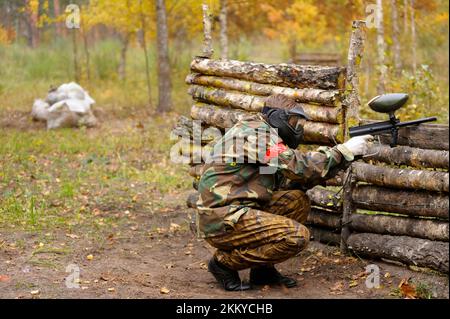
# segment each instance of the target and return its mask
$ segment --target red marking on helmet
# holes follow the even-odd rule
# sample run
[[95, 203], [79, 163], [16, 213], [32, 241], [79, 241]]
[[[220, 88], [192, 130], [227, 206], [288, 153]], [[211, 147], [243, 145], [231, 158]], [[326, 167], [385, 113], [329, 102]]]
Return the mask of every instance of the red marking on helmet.
[[274, 145], [270, 147], [267, 151], [265, 155], [265, 160], [268, 161], [272, 159], [273, 158], [278, 157], [278, 155], [288, 150], [288, 147], [282, 143], [281, 142], [279, 143]]

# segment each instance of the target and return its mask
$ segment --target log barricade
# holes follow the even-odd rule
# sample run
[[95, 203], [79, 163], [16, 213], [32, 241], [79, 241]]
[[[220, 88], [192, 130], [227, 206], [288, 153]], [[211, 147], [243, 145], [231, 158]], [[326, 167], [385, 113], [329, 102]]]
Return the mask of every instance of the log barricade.
[[[310, 230], [312, 239], [329, 244], [340, 245], [343, 251], [373, 258], [391, 259], [410, 265], [425, 267], [448, 273], [449, 205], [449, 152], [448, 125], [420, 125], [399, 130], [398, 147], [390, 148], [390, 135], [380, 136], [381, 144], [376, 141], [364, 159], [353, 163], [346, 172], [341, 172], [321, 186], [317, 186], [307, 191], [311, 204], [311, 210], [306, 223]], [[181, 117], [174, 131], [175, 135], [188, 140], [183, 157], [190, 165], [189, 175], [194, 178], [193, 187], [197, 188], [205, 160], [202, 155], [209, 152], [225, 131], [239, 121], [254, 118], [264, 105], [266, 98], [273, 94], [282, 94], [296, 99], [312, 119], [305, 127], [306, 149], [321, 145], [331, 146], [344, 141], [348, 138], [348, 127], [373, 122], [359, 118], [360, 103], [358, 81], [358, 73], [364, 45], [364, 22], [356, 21], [353, 26], [347, 63], [346, 67], [288, 64], [269, 64], [197, 57], [191, 62], [191, 72], [186, 79], [193, 101], [189, 118]], [[188, 207], [196, 207], [198, 193], [193, 193], [188, 200]], [[196, 146], [189, 145], [193, 141], [198, 141]]]
[[[392, 148], [388, 145], [375, 142], [364, 159], [351, 165], [349, 172], [354, 183], [349, 196], [350, 205], [344, 205], [343, 214], [346, 223], [341, 234], [342, 247], [362, 256], [377, 257], [399, 261], [405, 264], [431, 268], [445, 273], [449, 271], [448, 257], [449, 223], [449, 170], [448, 125], [421, 125], [399, 130], [399, 146]], [[390, 143], [389, 135], [380, 138], [382, 143]]]
[[[346, 140], [348, 122], [354, 123], [358, 115], [359, 101], [357, 83], [359, 64], [362, 56], [364, 40], [364, 22], [356, 21], [353, 25], [347, 64], [345, 67], [332, 62], [331, 66], [292, 63], [270, 64], [239, 61], [222, 59], [218, 60], [203, 56], [194, 58], [190, 67], [190, 72], [185, 81], [189, 85], [188, 92], [193, 100], [189, 118], [181, 117], [173, 133], [189, 142], [182, 144], [183, 160], [190, 163], [189, 175], [194, 178], [193, 186], [196, 190], [202, 172], [205, 160], [202, 155], [210, 150], [224, 132], [239, 121], [254, 118], [264, 105], [266, 99], [273, 94], [281, 94], [295, 99], [303, 108], [311, 120], [304, 126], [304, 138], [309, 151], [320, 146], [333, 146]], [[313, 187], [307, 193], [311, 200], [312, 209], [307, 221], [313, 239], [332, 244], [340, 244], [342, 209], [342, 202], [339, 191], [344, 181], [344, 172], [340, 172], [321, 186]], [[194, 193], [188, 198], [188, 206], [196, 208], [198, 194]], [[336, 56], [328, 55], [322, 57], [335, 62]], [[199, 145], [189, 145], [195, 139]]]

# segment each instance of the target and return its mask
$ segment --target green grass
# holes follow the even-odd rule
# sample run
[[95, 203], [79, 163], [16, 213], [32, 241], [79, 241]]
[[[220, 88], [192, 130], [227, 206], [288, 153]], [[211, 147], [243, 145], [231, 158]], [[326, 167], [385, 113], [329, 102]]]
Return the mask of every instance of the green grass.
[[107, 215], [101, 223], [93, 222], [93, 212], [96, 208], [111, 214], [130, 208], [150, 211], [149, 204], [161, 195], [189, 189], [191, 181], [187, 177], [187, 167], [170, 163], [169, 156], [170, 143], [168, 134], [177, 117], [168, 116], [149, 119], [144, 129], [136, 127], [137, 120], [125, 120], [102, 124], [101, 128], [91, 130], [77, 129], [71, 130], [67, 129], [54, 131], [39, 130], [21, 131], [10, 129], [0, 135], [0, 216], [0, 226], [11, 226], [34, 230], [41, 230], [54, 227], [73, 227], [79, 224], [91, 223], [92, 227], [101, 227], [113, 221]]

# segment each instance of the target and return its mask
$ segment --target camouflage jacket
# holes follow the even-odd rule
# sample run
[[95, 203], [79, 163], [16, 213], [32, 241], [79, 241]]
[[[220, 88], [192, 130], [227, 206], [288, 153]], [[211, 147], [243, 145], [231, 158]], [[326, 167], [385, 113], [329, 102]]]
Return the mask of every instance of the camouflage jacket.
[[319, 147], [317, 151], [304, 153], [291, 149], [284, 145], [276, 130], [269, 125], [260, 113], [255, 119], [240, 121], [228, 131], [215, 145], [210, 158], [205, 165], [198, 186], [200, 196], [198, 202], [197, 231], [201, 236], [206, 237], [222, 233], [229, 227], [233, 226], [249, 207], [262, 208], [271, 198], [272, 192], [280, 188], [280, 184], [285, 184], [290, 181], [312, 187], [330, 178], [329, 174], [332, 169], [349, 161], [353, 160], [353, 156], [341, 145], [332, 148], [328, 147]]

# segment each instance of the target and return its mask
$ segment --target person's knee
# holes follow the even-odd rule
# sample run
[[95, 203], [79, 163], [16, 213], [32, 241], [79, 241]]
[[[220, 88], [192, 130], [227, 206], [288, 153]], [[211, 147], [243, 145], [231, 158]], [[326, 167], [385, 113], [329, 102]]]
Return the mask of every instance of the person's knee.
[[304, 226], [298, 223], [297, 227], [290, 232], [286, 238], [286, 242], [290, 247], [292, 250], [294, 254], [296, 254], [300, 252], [306, 248], [308, 246], [310, 238], [310, 233], [308, 229]]
[[290, 200], [287, 204], [288, 208], [291, 212], [289, 217], [301, 223], [305, 223], [308, 214], [311, 208], [311, 203], [310, 199], [303, 191], [297, 190], [290, 190], [289, 195]]

